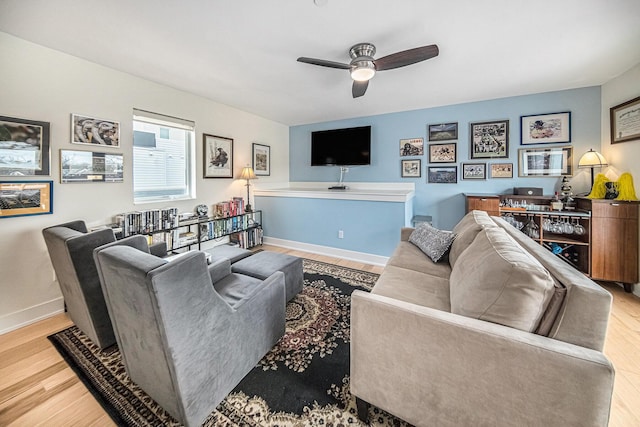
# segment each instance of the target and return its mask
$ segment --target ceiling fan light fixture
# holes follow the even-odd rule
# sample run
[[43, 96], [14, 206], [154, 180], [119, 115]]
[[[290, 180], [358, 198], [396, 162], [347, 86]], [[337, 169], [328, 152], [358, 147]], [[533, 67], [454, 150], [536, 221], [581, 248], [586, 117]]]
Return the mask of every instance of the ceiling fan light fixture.
[[372, 61], [359, 61], [352, 64], [350, 74], [353, 80], [358, 81], [367, 81], [371, 79], [375, 75], [376, 71], [375, 67]]

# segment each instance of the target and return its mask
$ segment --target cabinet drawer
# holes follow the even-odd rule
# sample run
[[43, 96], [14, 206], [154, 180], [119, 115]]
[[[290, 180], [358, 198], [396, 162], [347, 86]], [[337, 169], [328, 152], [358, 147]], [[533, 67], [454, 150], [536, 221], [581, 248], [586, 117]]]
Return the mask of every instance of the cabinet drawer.
[[499, 199], [495, 197], [467, 197], [467, 211], [473, 210], [498, 211], [499, 209]]
[[638, 218], [638, 204], [633, 204], [611, 200], [606, 202], [592, 202], [592, 216], [595, 218], [618, 218], [633, 219]]

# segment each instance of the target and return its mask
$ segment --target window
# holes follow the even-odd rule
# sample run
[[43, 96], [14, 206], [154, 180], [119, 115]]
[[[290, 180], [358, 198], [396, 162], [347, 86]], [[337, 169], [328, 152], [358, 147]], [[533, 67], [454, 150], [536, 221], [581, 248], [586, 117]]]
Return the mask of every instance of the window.
[[133, 122], [133, 163], [134, 203], [140, 203], [195, 198], [195, 143], [194, 122], [186, 120], [134, 109]]

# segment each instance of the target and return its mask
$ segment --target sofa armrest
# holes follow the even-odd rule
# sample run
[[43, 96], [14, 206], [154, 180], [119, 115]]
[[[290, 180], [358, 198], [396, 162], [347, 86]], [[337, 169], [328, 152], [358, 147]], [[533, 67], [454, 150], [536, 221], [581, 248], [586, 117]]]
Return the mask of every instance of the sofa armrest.
[[419, 425], [503, 425], [507, 420], [512, 425], [607, 426], [615, 371], [608, 359], [600, 352], [496, 324], [469, 318], [361, 291], [353, 291], [351, 312], [351, 390], [354, 395], [411, 423]]
[[408, 241], [411, 234], [415, 229], [416, 228], [406, 227], [402, 227], [401, 230], [401, 241]]

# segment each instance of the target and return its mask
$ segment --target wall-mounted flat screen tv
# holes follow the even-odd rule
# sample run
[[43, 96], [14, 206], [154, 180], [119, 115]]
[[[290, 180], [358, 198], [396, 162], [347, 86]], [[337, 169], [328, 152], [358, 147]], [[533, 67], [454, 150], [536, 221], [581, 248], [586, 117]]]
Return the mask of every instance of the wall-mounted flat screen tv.
[[340, 166], [346, 166], [369, 165], [371, 161], [370, 155], [371, 151], [371, 126], [358, 127], [317, 131], [312, 132], [311, 139], [311, 166], [327, 166], [331, 165]]

